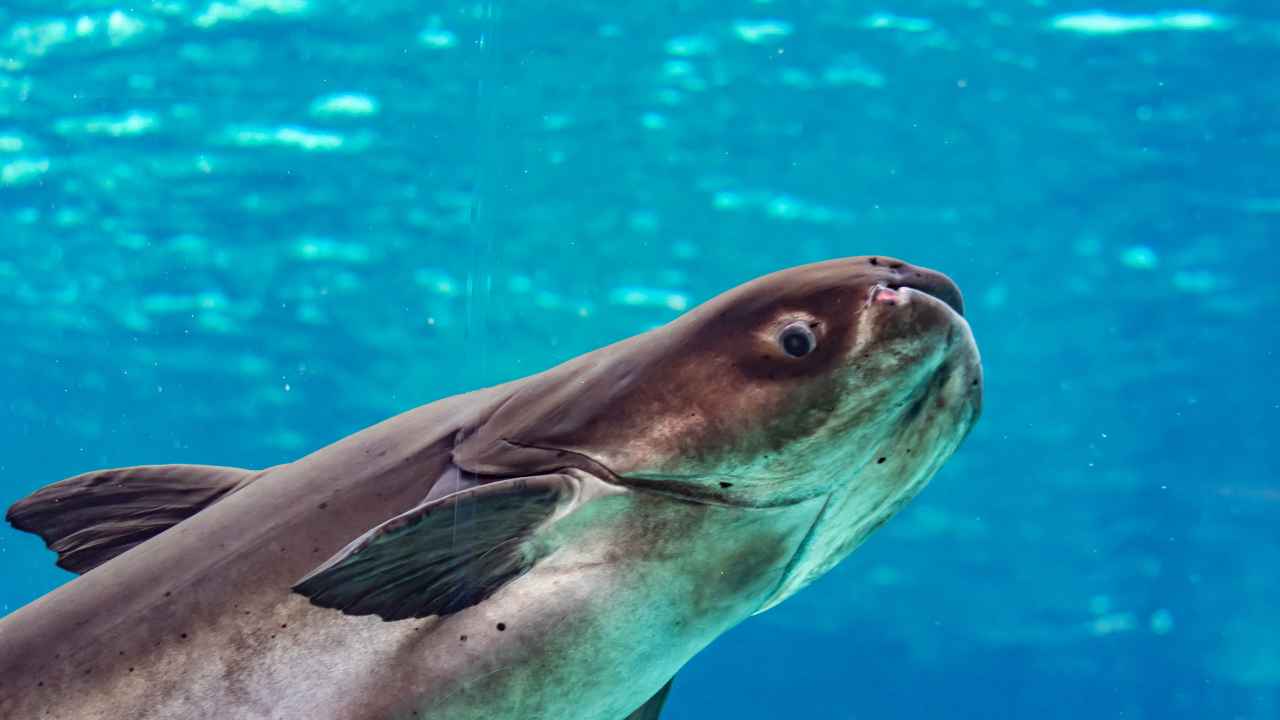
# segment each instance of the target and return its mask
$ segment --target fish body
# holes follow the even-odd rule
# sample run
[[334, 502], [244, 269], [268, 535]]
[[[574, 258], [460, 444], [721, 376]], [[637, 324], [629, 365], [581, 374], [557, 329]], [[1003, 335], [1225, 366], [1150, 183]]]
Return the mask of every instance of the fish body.
[[946, 277], [887, 257], [840, 259], [774, 273], [723, 294], [663, 327], [570, 360], [539, 375], [428, 404], [375, 425], [296, 461], [260, 471], [200, 466], [145, 466], [87, 473], [44, 488], [9, 509], [10, 523], [41, 535], [79, 577], [0, 621], [0, 717], [91, 719], [232, 717], [373, 720], [393, 718], [612, 720], [657, 718], [674, 674], [697, 652], [743, 619], [777, 604], [832, 567], [916, 494], [964, 438], [980, 413], [981, 365], [958, 291]]

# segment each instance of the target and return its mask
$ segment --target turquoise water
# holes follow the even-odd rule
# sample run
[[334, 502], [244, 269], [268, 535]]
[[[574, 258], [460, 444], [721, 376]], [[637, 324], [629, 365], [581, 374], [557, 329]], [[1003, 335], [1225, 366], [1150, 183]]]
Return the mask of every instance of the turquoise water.
[[[846, 2], [324, 2], [320, 0], [157, 0], [134, 2], [8, 0], [0, 13], [0, 506], [67, 475], [101, 467], [180, 461], [262, 467], [290, 460], [401, 410], [458, 392], [519, 377], [658, 324], [734, 285], [770, 270], [842, 255], [889, 254], [948, 272], [963, 288], [987, 373], [984, 417], [963, 448], [915, 502], [823, 581], [722, 637], [681, 672], [663, 718], [1272, 718], [1280, 716], [1280, 381], [1280, 251], [1280, 82], [1280, 10], [1271, 3], [1034, 0]], [[36, 537], [0, 530], [0, 612], [9, 612], [68, 580]]]

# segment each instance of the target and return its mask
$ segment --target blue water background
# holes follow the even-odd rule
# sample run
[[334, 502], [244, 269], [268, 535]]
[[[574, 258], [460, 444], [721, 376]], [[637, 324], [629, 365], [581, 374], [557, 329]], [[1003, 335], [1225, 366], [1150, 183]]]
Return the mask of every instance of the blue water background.
[[[822, 582], [721, 638], [680, 673], [665, 718], [1280, 718], [1280, 361], [1280, 80], [1280, 8], [1268, 1], [1041, 0], [433, 2], [6, 0], [0, 21], [0, 506], [61, 477], [100, 467], [181, 461], [259, 467], [287, 461], [405, 408], [532, 372], [671, 319], [682, 310], [763, 272], [845, 254], [889, 254], [946, 271], [964, 288], [987, 371], [985, 418], [921, 497]], [[69, 579], [35, 537], [0, 530], [0, 612], [11, 611]]]

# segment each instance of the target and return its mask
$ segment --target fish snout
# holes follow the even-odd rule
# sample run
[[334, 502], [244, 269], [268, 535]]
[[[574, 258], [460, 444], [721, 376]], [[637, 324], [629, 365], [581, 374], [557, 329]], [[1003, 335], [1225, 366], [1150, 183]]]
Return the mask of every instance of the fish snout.
[[880, 255], [863, 259], [862, 277], [867, 284], [862, 307], [868, 311], [878, 340], [884, 343], [908, 344], [914, 348], [899, 347], [905, 354], [914, 356], [933, 355], [932, 349], [949, 348], [957, 341], [972, 341], [967, 321], [963, 316], [964, 304], [960, 289], [950, 278], [939, 272]]
[[907, 288], [924, 293], [946, 304], [960, 316], [964, 316], [964, 305], [962, 293], [956, 284], [945, 274], [926, 268], [909, 264], [904, 261], [881, 256], [871, 256], [866, 262], [874, 268], [873, 276], [878, 283], [872, 292], [872, 303], [893, 304], [897, 292]]

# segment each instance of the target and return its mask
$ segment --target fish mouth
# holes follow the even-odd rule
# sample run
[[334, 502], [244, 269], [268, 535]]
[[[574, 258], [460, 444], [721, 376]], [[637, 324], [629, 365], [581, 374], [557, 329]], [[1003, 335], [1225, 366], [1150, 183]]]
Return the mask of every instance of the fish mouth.
[[968, 321], [964, 316], [964, 301], [959, 287], [944, 274], [904, 264], [881, 272], [868, 289], [863, 304], [863, 310], [879, 310], [879, 326], [886, 338], [900, 338], [922, 333], [928, 336], [937, 335], [944, 348], [943, 358], [969, 349], [976, 363], [977, 350]]

